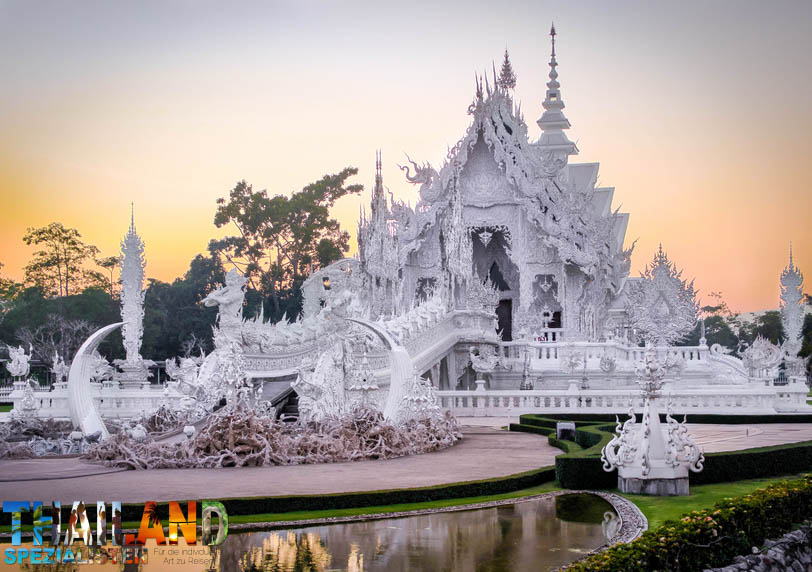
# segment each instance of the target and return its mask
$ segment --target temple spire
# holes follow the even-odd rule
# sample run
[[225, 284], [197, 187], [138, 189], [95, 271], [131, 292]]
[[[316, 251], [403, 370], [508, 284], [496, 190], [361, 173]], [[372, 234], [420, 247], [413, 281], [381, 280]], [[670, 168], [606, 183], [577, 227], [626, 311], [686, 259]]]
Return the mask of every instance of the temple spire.
[[373, 190], [371, 209], [371, 216], [373, 221], [380, 219], [385, 220], [388, 208], [383, 184], [382, 167], [382, 155], [380, 149], [376, 153], [376, 165], [375, 184]]
[[570, 128], [570, 123], [563, 112], [565, 106], [561, 95], [558, 77], [555, 44], [556, 31], [554, 25], [550, 29], [551, 43], [551, 58], [549, 64], [550, 69], [548, 77], [546, 96], [542, 104], [544, 112], [537, 122], [542, 132], [538, 143], [544, 151], [553, 152], [561, 152], [567, 155], [573, 155], [578, 153], [577, 146], [567, 136], [563, 131]]
[[505, 48], [504, 57], [498, 78], [496, 81], [498, 87], [506, 91], [515, 88], [516, 84], [516, 76], [512, 66], [507, 48]]

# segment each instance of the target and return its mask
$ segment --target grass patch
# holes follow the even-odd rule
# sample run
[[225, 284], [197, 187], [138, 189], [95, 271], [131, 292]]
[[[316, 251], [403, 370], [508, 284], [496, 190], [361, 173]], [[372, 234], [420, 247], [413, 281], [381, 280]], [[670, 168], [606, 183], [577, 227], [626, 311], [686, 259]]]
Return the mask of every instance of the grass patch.
[[304, 511], [229, 516], [229, 523], [282, 522], [288, 521], [374, 514], [382, 514], [398, 512], [450, 507], [484, 502], [519, 498], [558, 490], [562, 490], [551, 481], [537, 486], [501, 494], [440, 500], [417, 503], [410, 503], [341, 509], [312, 511]]
[[13, 408], [13, 404], [7, 403], [5, 404], [0, 404], [0, 412], [10, 412]]
[[691, 486], [689, 496], [664, 497], [617, 493], [635, 503], [648, 519], [650, 529], [655, 529], [668, 520], [678, 520], [683, 514], [693, 511], [712, 507], [716, 503], [726, 498], [745, 495], [755, 490], [763, 488], [771, 484], [802, 476], [801, 474], [776, 478], [755, 479], [730, 482]]

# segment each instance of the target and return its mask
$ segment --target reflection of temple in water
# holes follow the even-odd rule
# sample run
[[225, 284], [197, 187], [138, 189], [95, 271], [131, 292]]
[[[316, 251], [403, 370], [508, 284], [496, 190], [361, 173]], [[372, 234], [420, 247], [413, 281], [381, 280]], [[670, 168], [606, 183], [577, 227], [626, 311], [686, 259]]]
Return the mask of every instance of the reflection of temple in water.
[[222, 572], [239, 571], [313, 571], [346, 570], [350, 572], [437, 570], [525, 570], [554, 569], [606, 543], [600, 520], [593, 523], [563, 521], [556, 517], [554, 498], [543, 499], [486, 509], [445, 513], [403, 518], [332, 525], [293, 530], [229, 535], [220, 551], [218, 569]]

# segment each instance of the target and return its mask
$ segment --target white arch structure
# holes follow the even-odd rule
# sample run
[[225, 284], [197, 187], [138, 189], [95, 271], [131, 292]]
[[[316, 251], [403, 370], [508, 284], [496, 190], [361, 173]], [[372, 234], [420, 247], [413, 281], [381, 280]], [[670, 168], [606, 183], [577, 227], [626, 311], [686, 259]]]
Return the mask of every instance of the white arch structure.
[[91, 356], [105, 337], [115, 330], [121, 327], [124, 323], [120, 322], [103, 327], [98, 330], [87, 339], [78, 350], [70, 368], [68, 379], [68, 401], [71, 418], [74, 428], [80, 429], [86, 436], [100, 431], [102, 440], [109, 438], [109, 433], [97, 408], [90, 390], [90, 379], [93, 372]]

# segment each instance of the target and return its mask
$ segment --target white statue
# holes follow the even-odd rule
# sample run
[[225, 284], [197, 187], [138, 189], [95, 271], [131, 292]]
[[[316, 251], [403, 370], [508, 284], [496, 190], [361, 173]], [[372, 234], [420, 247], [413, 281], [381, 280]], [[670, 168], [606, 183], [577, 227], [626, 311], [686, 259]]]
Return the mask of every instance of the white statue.
[[27, 377], [30, 371], [30, 366], [29, 362], [33, 353], [33, 348], [29, 345], [29, 353], [27, 354], [22, 346], [15, 348], [7, 345], [10, 361], [5, 365], [10, 374], [15, 378], [23, 378]]
[[241, 332], [243, 323], [242, 308], [245, 294], [244, 289], [247, 280], [238, 273], [236, 269], [232, 269], [226, 275], [226, 282], [224, 286], [210, 293], [202, 302], [207, 307], [219, 306], [218, 318], [219, 332], [223, 337], [215, 336], [215, 343], [218, 348], [226, 347], [232, 343], [242, 343]]
[[56, 383], [61, 383], [66, 379], [70, 369], [68, 365], [65, 363], [63, 358], [55, 351], [53, 358], [53, 363], [52, 367], [51, 372], [54, 376]]

